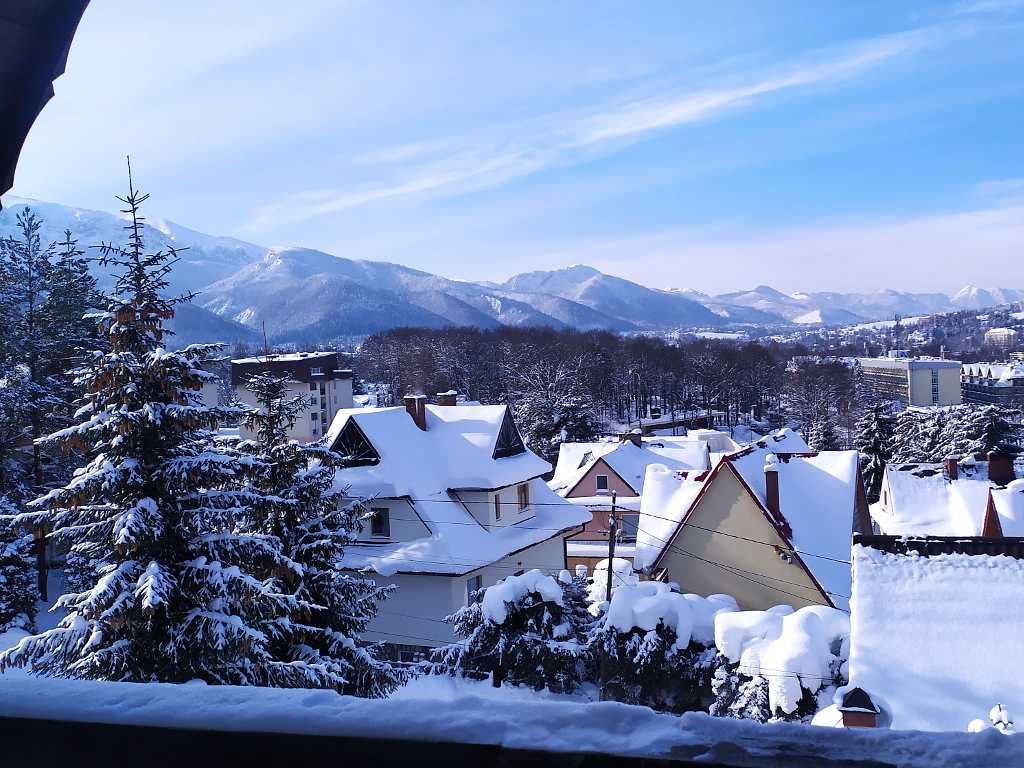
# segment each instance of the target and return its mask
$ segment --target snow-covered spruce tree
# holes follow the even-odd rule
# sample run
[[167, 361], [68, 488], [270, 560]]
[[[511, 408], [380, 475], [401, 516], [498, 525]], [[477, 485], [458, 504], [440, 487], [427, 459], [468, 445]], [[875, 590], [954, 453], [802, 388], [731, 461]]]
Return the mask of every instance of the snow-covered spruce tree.
[[0, 495], [0, 633], [13, 628], [32, 631], [34, 627], [37, 591], [35, 562], [32, 536], [15, 522], [14, 516], [17, 510], [6, 498]]
[[997, 451], [1017, 455], [1021, 450], [1019, 443], [1021, 431], [1019, 424], [1021, 415], [1019, 411], [991, 406], [986, 406], [981, 408], [975, 408], [970, 412], [968, 434], [971, 439], [967, 449], [969, 453], [978, 457], [986, 457], [990, 452]]
[[632, 586], [624, 586], [615, 590], [611, 602], [591, 636], [591, 650], [598, 668], [602, 698], [651, 707], [659, 711], [679, 712], [703, 709], [703, 701], [709, 694], [716, 652], [692, 640], [692, 615], [686, 598], [658, 582], [645, 582]]
[[[7, 354], [27, 370], [21, 394], [26, 422], [24, 431], [35, 441], [44, 434], [45, 415], [58, 404], [45, 382], [48, 365], [52, 357], [52, 340], [47, 333], [46, 299], [52, 276], [52, 261], [55, 245], [42, 245], [39, 233], [43, 222], [28, 208], [17, 215], [18, 237], [10, 237], [0, 240], [0, 258], [4, 263], [4, 279], [6, 283], [5, 309], [11, 313], [5, 317], [13, 331], [13, 338], [9, 338]], [[29, 482], [38, 492], [43, 487], [44, 477], [42, 450], [39, 444], [33, 443]]]
[[343, 490], [334, 488], [335, 469], [345, 466], [346, 458], [330, 450], [324, 443], [304, 444], [289, 440], [286, 433], [305, 408], [303, 396], [289, 397], [288, 379], [266, 371], [250, 376], [246, 385], [257, 404], [243, 415], [243, 423], [256, 437], [237, 446], [248, 485], [252, 532], [276, 539], [291, 566], [276, 572], [277, 589], [295, 597], [294, 609], [286, 621], [275, 618], [267, 629], [271, 650], [278, 661], [306, 666], [316, 677], [316, 685], [352, 695], [384, 697], [400, 683], [404, 676], [357, 640], [393, 587], [381, 587], [371, 579], [341, 571], [337, 565], [366, 511], [362, 504], [345, 502]]
[[808, 444], [814, 451], [832, 451], [841, 449], [840, 438], [833, 415], [829, 413], [823, 413], [815, 421], [809, 433]]
[[871, 406], [858, 424], [858, 434], [856, 440], [856, 447], [860, 455], [862, 476], [865, 486], [867, 502], [870, 504], [878, 501], [884, 476], [885, 468], [892, 456], [892, 424], [881, 405]]
[[135, 681], [183, 681], [196, 678], [221, 683], [273, 683], [286, 676], [305, 677], [301, 670], [281, 670], [267, 651], [268, 639], [261, 629], [275, 616], [287, 616], [295, 601], [247, 569], [253, 563], [265, 572], [288, 563], [263, 541], [239, 533], [239, 514], [245, 512], [244, 495], [236, 490], [232, 457], [212, 448], [206, 431], [222, 414], [201, 404], [197, 393], [207, 376], [199, 367], [214, 349], [198, 345], [173, 354], [163, 349], [164, 322], [173, 317], [175, 304], [186, 299], [166, 299], [167, 277], [177, 257], [173, 250], [148, 252], [143, 245], [140, 206], [147, 198], [130, 185], [126, 203], [128, 245], [102, 245], [100, 263], [114, 269], [117, 279], [105, 311], [98, 315], [98, 333], [106, 339], [107, 351], [94, 351], [77, 377], [85, 392], [85, 403], [78, 411], [79, 422], [47, 437], [47, 442], [72, 446], [90, 457], [67, 484], [34, 500], [18, 522], [47, 526], [52, 539], [66, 544], [99, 575], [89, 589], [62, 596], [57, 604], [68, 613], [56, 628], [30, 638], [0, 656], [0, 665], [30, 665], [39, 672], [56, 676]]
[[572, 620], [573, 613], [566, 612], [563, 589], [554, 578], [535, 569], [518, 576], [511, 576], [483, 591], [482, 599], [463, 608], [446, 618], [462, 640], [435, 650], [432, 655], [433, 673], [482, 679], [490, 676], [495, 688], [505, 682], [538, 690], [546, 689], [556, 692], [571, 692], [581, 684], [588, 668], [588, 649], [579, 639], [579, 629]]
[[103, 305], [103, 300], [97, 291], [96, 280], [88, 271], [88, 263], [69, 230], [64, 231], [64, 240], [56, 244], [56, 258], [51, 268], [49, 290], [41, 311], [47, 322], [42, 332], [48, 343], [49, 357], [45, 372], [49, 391], [56, 404], [46, 415], [45, 425], [53, 432], [71, 423], [75, 409], [74, 405], [82, 395], [80, 387], [75, 384], [74, 370], [82, 361], [86, 350], [97, 349], [101, 342], [97, 335], [96, 321], [87, 313]]

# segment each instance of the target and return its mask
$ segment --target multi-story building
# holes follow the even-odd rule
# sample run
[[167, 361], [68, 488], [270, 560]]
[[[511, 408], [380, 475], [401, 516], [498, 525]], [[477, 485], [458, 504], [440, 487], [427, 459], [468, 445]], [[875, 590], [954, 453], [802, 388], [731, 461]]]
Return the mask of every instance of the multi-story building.
[[965, 364], [962, 369], [961, 378], [962, 399], [967, 402], [1009, 406], [1024, 406], [1024, 361], [1011, 361], [1002, 363], [983, 363]]
[[[232, 360], [231, 369], [232, 384], [236, 398], [244, 404], [255, 405], [255, 396], [246, 387], [246, 382], [251, 375], [268, 369], [275, 374], [288, 376], [292, 382], [289, 387], [290, 396], [302, 396], [307, 407], [299, 416], [289, 433], [289, 438], [305, 442], [317, 441], [325, 434], [339, 410], [353, 408], [352, 381], [352, 370], [339, 368], [339, 354], [332, 352], [302, 352], [291, 354], [279, 354]], [[241, 438], [248, 439], [254, 436], [243, 425], [240, 430]]]
[[904, 350], [893, 350], [886, 357], [857, 359], [865, 380], [879, 397], [900, 401], [907, 406], [942, 406], [959, 405], [962, 401], [960, 377], [961, 361], [929, 357], [910, 357]]
[[341, 568], [372, 573], [376, 582], [399, 587], [368, 627], [363, 638], [388, 644], [399, 658], [412, 661], [427, 648], [455, 641], [454, 627], [443, 619], [478, 598], [478, 591], [508, 577], [535, 568], [557, 576], [566, 566], [566, 540], [592, 519], [589, 510], [564, 500], [550, 490], [542, 478], [552, 466], [526, 447], [506, 405], [457, 405], [456, 393], [443, 393], [434, 406], [423, 395], [406, 396], [403, 407], [354, 409], [340, 412], [329, 430], [330, 446], [352, 459], [349, 466], [337, 470], [335, 484], [352, 501], [367, 501], [372, 515], [354, 543], [346, 546]]
[[984, 335], [984, 344], [1005, 349], [1013, 348], [1016, 344], [1018, 335], [1016, 330], [1009, 328], [1001, 327], [987, 330]]

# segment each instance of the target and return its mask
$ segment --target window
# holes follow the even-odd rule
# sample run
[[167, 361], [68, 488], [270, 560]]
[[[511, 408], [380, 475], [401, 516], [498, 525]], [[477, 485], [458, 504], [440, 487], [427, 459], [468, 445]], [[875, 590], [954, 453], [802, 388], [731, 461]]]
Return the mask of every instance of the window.
[[317, 412], [311, 412], [310, 416], [311, 420], [315, 422], [318, 421], [319, 416]]
[[310, 396], [309, 400], [309, 404], [311, 407], [316, 405], [316, 399], [315, 394], [314, 396]]
[[311, 368], [311, 375], [323, 375], [323, 369], [320, 367], [315, 367]]
[[501, 517], [501, 501], [500, 494], [495, 494], [494, 499], [494, 505], [495, 519], [500, 521]]
[[530, 503], [529, 488], [529, 484], [520, 484], [517, 488], [519, 512], [522, 512], [526, 510]]
[[371, 508], [371, 534], [373, 537], [390, 538], [390, 525], [389, 510], [386, 508]]
[[609, 488], [609, 482], [608, 475], [600, 474], [596, 476], [596, 488], [598, 492], [607, 492]]
[[477, 575], [469, 578], [466, 583], [466, 604], [469, 605], [479, 601], [482, 597], [480, 591], [482, 588], [482, 575]]
[[311, 381], [309, 387], [311, 391], [315, 391], [316, 389], [316, 383]]

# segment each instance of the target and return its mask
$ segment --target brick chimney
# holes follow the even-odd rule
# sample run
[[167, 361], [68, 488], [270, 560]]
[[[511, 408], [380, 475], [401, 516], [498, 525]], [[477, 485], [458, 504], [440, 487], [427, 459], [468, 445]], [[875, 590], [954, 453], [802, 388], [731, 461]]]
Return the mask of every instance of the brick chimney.
[[993, 451], [988, 453], [988, 476], [990, 481], [999, 486], [1004, 486], [1015, 480], [1015, 475], [1012, 457], [1005, 453], [998, 451]]
[[629, 432], [621, 434], [620, 442], [631, 442], [637, 447], [642, 447], [642, 432], [638, 427]]
[[946, 476], [949, 481], [956, 481], [958, 478], [958, 459], [954, 457], [948, 457], [943, 461]]
[[778, 458], [773, 454], [769, 454], [764, 467], [765, 479], [765, 489], [766, 505], [772, 517], [788, 538], [792, 538], [792, 530], [788, 522], [783, 515], [781, 510], [778, 465]]
[[407, 411], [412, 418], [417, 427], [421, 430], [426, 431], [426, 418], [425, 414], [426, 396], [407, 394], [403, 399]]
[[436, 397], [437, 405], [442, 406], [455, 406], [457, 402], [457, 390], [447, 390], [449, 391], [437, 393]]

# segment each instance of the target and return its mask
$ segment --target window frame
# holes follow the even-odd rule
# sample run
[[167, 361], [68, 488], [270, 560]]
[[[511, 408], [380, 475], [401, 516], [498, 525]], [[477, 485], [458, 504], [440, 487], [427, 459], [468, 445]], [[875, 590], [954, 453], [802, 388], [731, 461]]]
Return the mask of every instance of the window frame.
[[475, 600], [473, 598], [473, 593], [481, 591], [483, 589], [482, 578], [482, 574], [477, 574], [466, 579], [466, 590], [465, 597], [467, 606], [479, 601], [482, 597]]
[[496, 493], [494, 497], [494, 506], [495, 520], [500, 522], [502, 513], [501, 510], [502, 502], [501, 498], [500, 493]]
[[[595, 474], [595, 488], [598, 493], [603, 491], [605, 492], [609, 491], [609, 481], [610, 479], [608, 474]], [[601, 482], [602, 478], [604, 482], [604, 488], [601, 487]]]
[[531, 502], [530, 495], [530, 488], [529, 483], [522, 483], [517, 486], [517, 493], [518, 509], [521, 514], [529, 508]]

